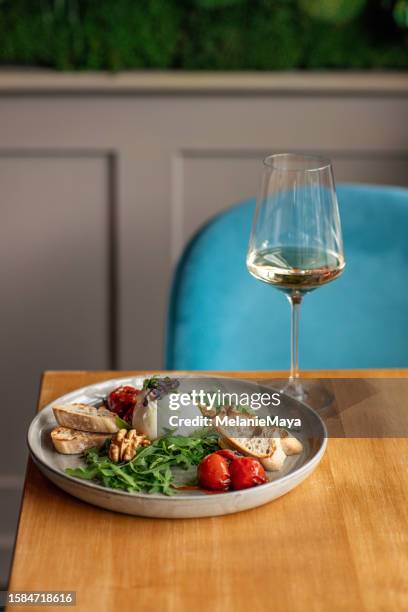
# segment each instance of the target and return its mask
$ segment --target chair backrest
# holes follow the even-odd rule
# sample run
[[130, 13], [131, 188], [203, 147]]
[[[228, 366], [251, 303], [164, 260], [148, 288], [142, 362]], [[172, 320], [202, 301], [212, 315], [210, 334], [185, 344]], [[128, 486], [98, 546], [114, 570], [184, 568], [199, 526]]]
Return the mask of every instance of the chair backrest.
[[[302, 303], [300, 317], [300, 368], [328, 368], [408, 367], [408, 189], [359, 185], [342, 185], [337, 188], [343, 230], [346, 260], [346, 268], [341, 278], [307, 295]], [[251, 277], [244, 265], [255, 200], [248, 200], [222, 213], [207, 223], [188, 245], [179, 263], [173, 283], [169, 315], [167, 341], [167, 367], [173, 369], [245, 370], [287, 369], [289, 364], [290, 329], [289, 304], [281, 292]]]

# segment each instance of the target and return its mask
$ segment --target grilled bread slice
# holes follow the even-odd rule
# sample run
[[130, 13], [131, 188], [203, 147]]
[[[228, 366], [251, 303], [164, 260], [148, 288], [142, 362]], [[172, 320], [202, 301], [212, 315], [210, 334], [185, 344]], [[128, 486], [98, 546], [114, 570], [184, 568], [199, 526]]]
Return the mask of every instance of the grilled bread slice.
[[106, 440], [111, 437], [109, 434], [93, 433], [80, 431], [70, 428], [60, 426], [51, 431], [51, 438], [55, 448], [59, 453], [66, 454], [78, 454], [89, 448], [95, 447], [100, 448]]
[[276, 428], [271, 428], [263, 431], [263, 436], [269, 437], [249, 437], [240, 438], [229, 436], [225, 430], [221, 432], [221, 436], [219, 440], [219, 445], [223, 448], [228, 448], [239, 451], [244, 454], [257, 458], [267, 471], [279, 471], [282, 467], [287, 456], [301, 453], [303, 449], [302, 443], [295, 438], [290, 436], [286, 430], [279, 430]]
[[227, 448], [238, 451], [245, 455], [260, 459], [269, 457], [276, 451], [276, 445], [275, 441], [269, 438], [265, 438], [255, 437], [251, 438], [241, 437], [233, 437], [221, 436], [219, 441], [223, 448]]
[[219, 437], [219, 446], [226, 449], [237, 450], [245, 455], [257, 458], [267, 471], [279, 471], [283, 466], [286, 456], [281, 444], [280, 438], [258, 438], [242, 439]]
[[54, 415], [59, 425], [69, 428], [88, 432], [111, 433], [115, 433], [120, 429], [116, 423], [116, 415], [104, 407], [98, 408], [85, 404], [77, 403], [75, 404], [61, 404], [53, 406]]
[[276, 451], [276, 443], [272, 436], [266, 436], [261, 428], [252, 424], [254, 420], [251, 420], [252, 415], [238, 412], [232, 407], [227, 407], [223, 409], [221, 414], [225, 414], [231, 418], [239, 417], [238, 425], [216, 425], [216, 429], [221, 436], [230, 447], [235, 449], [246, 455], [254, 457], [258, 459], [269, 457]]

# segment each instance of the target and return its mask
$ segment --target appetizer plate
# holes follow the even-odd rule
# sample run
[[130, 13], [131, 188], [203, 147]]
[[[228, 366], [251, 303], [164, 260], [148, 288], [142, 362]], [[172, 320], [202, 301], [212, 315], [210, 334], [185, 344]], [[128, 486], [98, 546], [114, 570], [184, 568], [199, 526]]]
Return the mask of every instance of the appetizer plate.
[[[76, 390], [59, 398], [40, 411], [31, 423], [28, 433], [28, 445], [33, 460], [43, 474], [59, 487], [70, 494], [91, 504], [107, 509], [132, 515], [163, 518], [186, 518], [216, 516], [233, 513], [257, 507], [278, 498], [296, 487], [314, 471], [322, 458], [327, 447], [327, 431], [320, 417], [308, 406], [281, 393], [281, 404], [273, 412], [283, 418], [295, 413], [302, 421], [302, 429], [294, 435], [303, 443], [303, 453], [287, 457], [283, 467], [279, 472], [267, 472], [269, 483], [248, 489], [212, 494], [197, 490], [183, 490], [171, 497], [160, 494], [129, 492], [106, 488], [94, 482], [69, 476], [65, 471], [67, 467], [77, 467], [84, 464], [78, 455], [61, 455], [54, 450], [49, 434], [56, 424], [51, 406], [58, 403], [95, 403], [119, 385], [128, 384], [141, 387], [144, 377], [128, 377], [113, 379]], [[213, 390], [217, 384], [237, 393], [271, 393], [271, 387], [243, 380], [208, 377], [200, 377], [201, 388]], [[198, 412], [194, 406], [181, 407], [180, 416], [190, 417]], [[179, 485], [190, 482], [194, 474], [180, 471]], [[192, 433], [181, 429], [175, 433], [185, 434]], [[184, 383], [189, 377], [183, 376]]]

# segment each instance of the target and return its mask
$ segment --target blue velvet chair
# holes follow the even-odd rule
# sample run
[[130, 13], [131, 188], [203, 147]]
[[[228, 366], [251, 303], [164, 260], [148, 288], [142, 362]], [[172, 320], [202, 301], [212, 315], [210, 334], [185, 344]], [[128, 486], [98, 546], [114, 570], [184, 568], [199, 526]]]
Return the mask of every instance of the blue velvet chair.
[[[300, 367], [304, 369], [325, 368], [408, 367], [408, 189], [360, 185], [342, 185], [337, 188], [345, 247], [346, 269], [339, 279], [306, 295], [300, 311]], [[285, 369], [289, 367], [290, 328], [289, 303], [280, 291], [253, 278], [247, 271], [245, 263], [247, 246], [255, 202], [250, 200], [231, 208], [209, 221], [190, 242], [179, 263], [172, 286], [167, 335], [167, 367], [171, 369], [252, 370]]]

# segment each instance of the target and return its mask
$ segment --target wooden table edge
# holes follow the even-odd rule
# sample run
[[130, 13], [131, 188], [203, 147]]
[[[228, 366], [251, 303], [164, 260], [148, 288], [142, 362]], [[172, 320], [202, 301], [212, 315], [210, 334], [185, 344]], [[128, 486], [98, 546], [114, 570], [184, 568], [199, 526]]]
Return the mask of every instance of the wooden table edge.
[[[155, 369], [145, 369], [141, 370], [46, 370], [42, 373], [39, 397], [41, 395], [44, 379], [48, 377], [70, 375], [99, 375], [103, 374], [113, 378], [127, 376], [140, 376], [153, 373], [161, 375], [169, 374], [178, 376], [187, 375], [217, 376], [237, 378], [286, 378], [290, 374], [285, 370], [245, 370], [241, 371], [231, 370], [177, 370]], [[359, 368], [357, 369], [327, 369], [306, 370], [301, 372], [301, 378], [408, 378], [408, 368]]]

